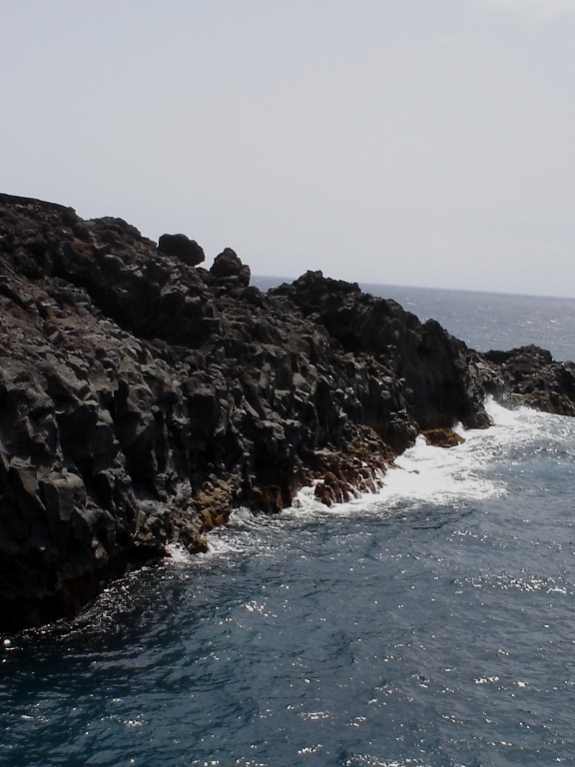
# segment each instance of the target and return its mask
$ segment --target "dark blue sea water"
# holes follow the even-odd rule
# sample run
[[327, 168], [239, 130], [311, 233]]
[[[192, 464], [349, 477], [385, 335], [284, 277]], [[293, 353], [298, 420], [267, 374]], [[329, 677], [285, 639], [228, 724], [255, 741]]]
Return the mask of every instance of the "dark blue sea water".
[[[229, 527], [211, 534], [211, 553], [193, 558], [176, 549], [172, 561], [133, 574], [112, 586], [81, 618], [46, 629], [0, 639], [0, 765], [38, 767], [49, 765], [264, 767], [466, 767], [575, 764], [575, 492], [574, 488], [575, 424], [570, 419], [522, 410], [511, 412], [489, 402], [493, 428], [466, 434], [465, 444], [447, 451], [418, 442], [388, 474], [383, 493], [328, 510], [303, 493], [296, 506], [271, 519], [238, 511]], [[557, 358], [575, 357], [575, 301], [466, 294], [384, 288], [422, 318], [434, 316], [473, 347], [484, 348], [535, 342], [552, 349]]]

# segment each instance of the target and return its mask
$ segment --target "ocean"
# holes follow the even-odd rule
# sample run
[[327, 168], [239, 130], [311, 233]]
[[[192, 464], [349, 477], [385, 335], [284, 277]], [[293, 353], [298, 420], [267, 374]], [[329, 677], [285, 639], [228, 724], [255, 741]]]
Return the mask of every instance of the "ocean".
[[[210, 533], [210, 552], [193, 557], [174, 547], [172, 559], [131, 573], [113, 585], [79, 618], [0, 639], [0, 763], [1, 767], [99, 766], [176, 767], [497, 767], [575, 763], [575, 604], [574, 421], [522, 408], [511, 412], [490, 401], [491, 429], [461, 432], [466, 442], [453, 449], [432, 448], [420, 440], [396, 461], [381, 492], [328, 509], [302, 491], [294, 507], [270, 518], [238, 510], [229, 526]], [[575, 359], [575, 300], [370, 286], [371, 292], [393, 298], [422, 319], [432, 316], [470, 346], [483, 350], [535, 343], [550, 349], [556, 359]]]

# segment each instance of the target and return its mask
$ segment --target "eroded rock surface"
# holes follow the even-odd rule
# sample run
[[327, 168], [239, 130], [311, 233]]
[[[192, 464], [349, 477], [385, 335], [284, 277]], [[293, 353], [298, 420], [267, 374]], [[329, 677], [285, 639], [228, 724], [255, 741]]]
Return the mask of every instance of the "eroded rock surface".
[[471, 428], [489, 425], [482, 401], [487, 391], [571, 416], [575, 411], [573, 365], [556, 363], [537, 349], [479, 356], [432, 321], [424, 323], [392, 301], [374, 298], [353, 285], [310, 273], [265, 295], [249, 284], [250, 271], [233, 250], [225, 248], [209, 271], [200, 267], [204, 251], [182, 234], [162, 239], [159, 247], [121, 219], [81, 220], [72, 209], [36, 200], [0, 195], [0, 628], [17, 628], [72, 614], [97, 593], [105, 579], [122, 571], [129, 562], [164, 555], [168, 543], [179, 540], [192, 551], [204, 548], [202, 533], [225, 522], [236, 505], [270, 513], [289, 505], [299, 487], [314, 483], [317, 497], [326, 503], [347, 499], [357, 489], [374, 489], [390, 461], [423, 431], [439, 444], [455, 444], [450, 428], [458, 421]]

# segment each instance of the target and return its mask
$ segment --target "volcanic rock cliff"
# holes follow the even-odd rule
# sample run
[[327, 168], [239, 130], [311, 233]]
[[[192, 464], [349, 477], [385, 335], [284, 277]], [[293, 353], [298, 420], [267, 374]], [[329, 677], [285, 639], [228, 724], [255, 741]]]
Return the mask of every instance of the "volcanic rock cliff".
[[179, 541], [192, 551], [204, 548], [202, 533], [227, 520], [234, 506], [271, 513], [287, 506], [300, 486], [314, 484], [316, 495], [326, 504], [347, 498], [352, 491], [373, 489], [390, 461], [422, 432], [433, 442], [449, 444], [456, 421], [470, 428], [489, 425], [483, 403], [486, 393], [568, 415], [575, 415], [575, 367], [570, 363], [554, 363], [548, 353], [534, 348], [479, 355], [431, 320], [423, 323], [394, 302], [363, 294], [357, 285], [328, 279], [314, 271], [265, 295], [250, 284], [250, 270], [229, 247], [205, 270], [202, 247], [183, 235], [164, 235], [156, 245], [120, 218], [81, 220], [70, 207], [0, 194], [0, 627], [13, 629], [72, 614], [97, 593], [105, 579], [124, 570], [129, 562], [165, 555], [167, 543]]

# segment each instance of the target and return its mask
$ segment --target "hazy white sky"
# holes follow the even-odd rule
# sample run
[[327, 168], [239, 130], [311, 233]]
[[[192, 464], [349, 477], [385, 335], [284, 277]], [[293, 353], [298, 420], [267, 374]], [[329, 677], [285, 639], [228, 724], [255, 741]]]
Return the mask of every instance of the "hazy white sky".
[[183, 231], [203, 244], [209, 262], [224, 246], [232, 246], [257, 274], [296, 276], [310, 268], [338, 278], [382, 283], [575, 296], [575, 0], [123, 0], [0, 0], [0, 190], [73, 205], [81, 216], [121, 215], [155, 240], [165, 231]]

